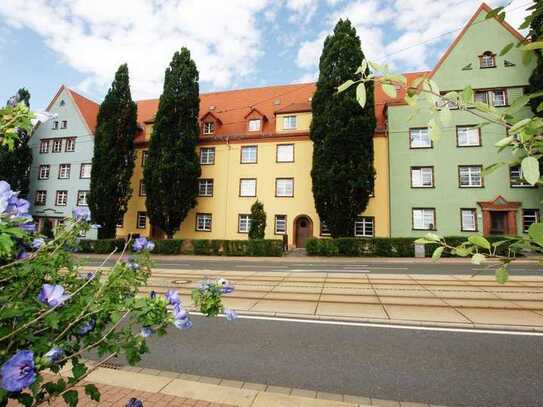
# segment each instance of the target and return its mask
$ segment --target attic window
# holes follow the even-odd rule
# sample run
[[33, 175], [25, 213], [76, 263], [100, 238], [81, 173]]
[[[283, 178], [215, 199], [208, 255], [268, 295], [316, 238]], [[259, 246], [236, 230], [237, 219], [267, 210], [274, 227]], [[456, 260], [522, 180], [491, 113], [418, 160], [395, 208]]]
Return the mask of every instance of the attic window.
[[210, 134], [214, 134], [215, 130], [215, 123], [213, 122], [204, 122], [203, 125], [203, 134], [209, 135]]
[[261, 128], [261, 119], [251, 119], [250, 121], [249, 119], [248, 130], [252, 132], [255, 131], [259, 131]]
[[480, 68], [483, 69], [490, 68], [494, 68], [496, 67], [496, 63], [495, 54], [494, 54], [490, 51], [485, 51], [480, 57], [479, 55], [480, 63]]
[[64, 106], [65, 105], [65, 101], [63, 100], [60, 101], [60, 106]]

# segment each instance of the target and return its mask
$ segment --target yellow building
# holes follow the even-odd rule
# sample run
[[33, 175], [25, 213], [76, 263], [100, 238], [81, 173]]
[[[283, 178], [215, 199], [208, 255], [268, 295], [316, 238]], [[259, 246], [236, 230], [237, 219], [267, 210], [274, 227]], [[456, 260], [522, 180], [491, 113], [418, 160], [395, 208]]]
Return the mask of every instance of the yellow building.
[[[290, 246], [302, 247], [309, 236], [326, 236], [326, 227], [320, 221], [314, 205], [311, 176], [312, 156], [312, 143], [309, 137], [311, 118], [311, 99], [316, 85], [311, 83], [237, 90], [202, 94], [200, 98], [201, 140], [198, 148], [202, 170], [197, 205], [184, 220], [176, 237], [183, 239], [246, 239], [249, 227], [250, 207], [257, 199], [261, 201], [267, 214], [266, 238], [279, 239], [286, 234]], [[138, 101], [138, 120], [142, 129], [137, 138], [137, 160], [132, 181], [133, 192], [123, 224], [118, 230], [118, 235], [138, 234], [143, 236], [160, 237], [152, 228], [146, 215], [143, 165], [155, 115], [158, 107], [158, 100]], [[376, 178], [374, 197], [370, 199], [369, 206], [353, 227], [357, 236], [389, 237], [389, 213], [387, 140], [384, 130], [378, 126], [374, 139]]]

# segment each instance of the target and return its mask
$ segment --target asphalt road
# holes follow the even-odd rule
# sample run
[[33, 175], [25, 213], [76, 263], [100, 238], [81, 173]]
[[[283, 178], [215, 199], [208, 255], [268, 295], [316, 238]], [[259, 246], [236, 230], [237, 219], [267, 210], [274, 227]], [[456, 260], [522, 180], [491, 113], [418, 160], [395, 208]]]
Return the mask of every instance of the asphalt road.
[[[270, 272], [339, 272], [343, 273], [354, 272], [369, 272], [373, 274], [385, 273], [390, 274], [471, 274], [477, 272], [483, 275], [488, 274], [494, 274], [494, 271], [489, 271], [483, 266], [476, 266], [469, 264], [439, 263], [414, 263], [409, 261], [403, 262], [377, 262], [373, 259], [369, 261], [362, 258], [347, 262], [338, 262], [333, 259], [323, 262], [316, 262], [307, 257], [303, 262], [284, 259], [280, 261], [268, 261], [264, 259], [246, 260], [239, 260], [231, 258], [216, 260], [188, 258], [176, 258], [154, 261], [154, 268], [185, 270], [255, 271]], [[510, 268], [512, 275], [542, 275], [543, 267], [533, 264], [513, 264]], [[98, 266], [103, 262], [94, 257], [84, 262], [90, 266]], [[80, 258], [85, 259], [84, 254]]]
[[151, 353], [144, 358], [140, 366], [184, 373], [275, 385], [393, 400], [399, 400], [453, 406], [541, 406], [543, 402], [543, 337], [483, 334], [479, 333], [425, 331], [337, 325], [308, 324], [299, 322], [241, 319], [231, 322], [221, 319], [207, 319], [195, 316], [193, 328], [187, 331], [172, 330], [167, 336], [150, 340]]

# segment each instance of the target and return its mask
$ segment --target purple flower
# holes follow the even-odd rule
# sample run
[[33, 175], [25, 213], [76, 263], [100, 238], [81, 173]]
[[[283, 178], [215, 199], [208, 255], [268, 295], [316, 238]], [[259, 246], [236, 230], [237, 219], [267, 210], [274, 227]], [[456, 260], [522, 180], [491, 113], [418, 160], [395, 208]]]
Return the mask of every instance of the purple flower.
[[45, 244], [45, 240], [42, 238], [36, 238], [32, 241], [31, 245], [32, 249], [37, 250], [42, 246]]
[[42, 287], [38, 296], [39, 301], [46, 305], [50, 307], [55, 307], [62, 306], [66, 300], [70, 298], [70, 295], [64, 293], [64, 289], [62, 286], [58, 285], [44, 284]]
[[147, 326], [143, 326], [141, 330], [140, 335], [145, 338], [152, 336], [154, 333], [154, 332], [151, 327]]
[[127, 407], [143, 407], [143, 402], [135, 398], [130, 398], [126, 406]]
[[64, 355], [64, 351], [58, 347], [54, 347], [48, 351], [44, 356], [48, 358], [50, 363], [54, 363], [58, 361]]
[[90, 319], [92, 320], [86, 322], [81, 325], [78, 332], [80, 336], [83, 336], [87, 334], [94, 329], [96, 323], [94, 319]]
[[236, 319], [237, 319], [237, 313], [232, 309], [225, 309], [224, 313], [226, 318], [228, 321], [232, 321]]
[[186, 310], [184, 309], [180, 303], [173, 306], [173, 314], [175, 319], [186, 319], [188, 318], [188, 314]]
[[181, 304], [181, 300], [179, 294], [177, 290], [168, 290], [165, 295], [166, 298], [171, 305], [176, 305]]
[[17, 260], [24, 260], [29, 258], [30, 256], [28, 252], [25, 249], [21, 249], [18, 253], [16, 257]]
[[93, 280], [96, 276], [96, 274], [92, 272], [88, 272], [86, 276], [86, 280]]
[[12, 195], [8, 201], [8, 205], [6, 209], [6, 212], [14, 217], [22, 217], [29, 214], [28, 213], [30, 205], [29, 202], [24, 199], [19, 198], [15, 195]]
[[234, 291], [234, 287], [233, 286], [229, 281], [223, 278], [220, 278], [218, 281], [219, 284], [223, 293], [226, 294], [230, 293]]
[[91, 218], [91, 214], [89, 209], [85, 207], [76, 207], [72, 212], [72, 214], [76, 221], [79, 221], [90, 222]]
[[17, 392], [33, 384], [36, 379], [36, 375], [33, 358], [33, 352], [29, 350], [23, 350], [18, 352], [2, 365], [0, 372], [2, 377], [2, 387], [9, 392]]
[[[33, 221], [32, 223], [32, 219], [30, 216], [30, 221], [27, 221], [18, 225], [18, 227], [28, 233], [32, 233], [36, 232], [36, 225]], [[25, 218], [27, 218], [26, 215]]]
[[154, 249], [155, 245], [153, 242], [149, 241], [145, 237], [135, 238], [132, 248], [134, 252], [141, 252], [142, 250], [151, 251]]
[[12, 96], [8, 99], [7, 104], [8, 107], [15, 108], [18, 104], [20, 100], [19, 99], [18, 95], [13, 95], [15, 96]]
[[190, 319], [186, 318], [188, 319], [177, 319], [174, 321], [174, 325], [179, 329], [188, 329], [192, 327], [192, 323]]

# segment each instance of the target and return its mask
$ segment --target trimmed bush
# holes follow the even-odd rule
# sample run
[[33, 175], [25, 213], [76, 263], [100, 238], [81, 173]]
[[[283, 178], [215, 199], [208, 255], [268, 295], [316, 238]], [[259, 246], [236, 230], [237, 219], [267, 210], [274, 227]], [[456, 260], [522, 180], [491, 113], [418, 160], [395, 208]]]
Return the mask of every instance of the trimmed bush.
[[181, 248], [183, 244], [183, 240], [173, 239], [167, 239], [165, 240], [158, 240], [154, 241], [155, 247], [152, 253], [157, 254], [172, 255], [177, 254], [181, 254]]
[[197, 255], [221, 255], [222, 241], [220, 240], [213, 240], [197, 239], [192, 240], [193, 249], [193, 253]]
[[251, 256], [258, 257], [267, 256], [278, 257], [282, 256], [283, 251], [282, 248], [283, 245], [281, 240], [263, 240], [265, 239], [256, 240], [256, 239], [247, 241], [248, 245], [248, 255]]

